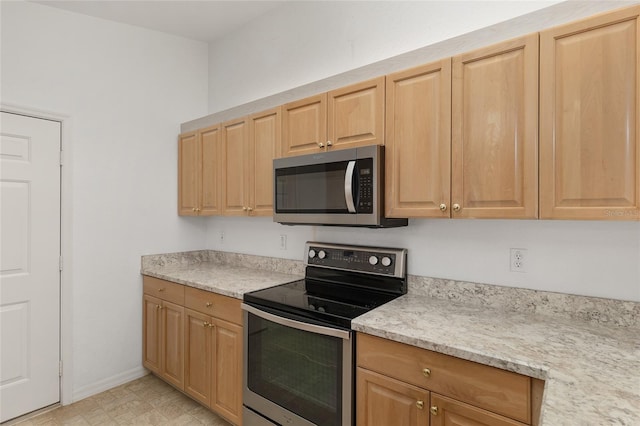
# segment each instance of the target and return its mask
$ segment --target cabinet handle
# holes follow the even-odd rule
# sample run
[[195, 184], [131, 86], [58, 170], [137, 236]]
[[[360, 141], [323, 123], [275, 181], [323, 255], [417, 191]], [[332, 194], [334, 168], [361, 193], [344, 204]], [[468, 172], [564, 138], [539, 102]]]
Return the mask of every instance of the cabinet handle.
[[213, 305], [212, 302], [206, 302], [205, 306], [207, 307], [211, 307]]
[[431, 406], [430, 411], [431, 414], [435, 416], [439, 415], [438, 414], [438, 407], [436, 406]]
[[201, 208], [196, 208], [196, 212], [199, 213], [201, 210]]
[[447, 209], [447, 205], [443, 203], [439, 205], [439, 209], [443, 212], [445, 212]]
[[203, 327], [207, 327], [211, 324], [210, 323], [205, 321], [205, 322], [202, 323]]
[[161, 309], [161, 306], [160, 305], [156, 305], [156, 309]]
[[245, 206], [244, 205], [242, 209], [244, 210], [242, 211], [247, 211], [247, 207]]
[[214, 324], [210, 323], [208, 323], [207, 327], [212, 328], [214, 327]]
[[456, 203], [457, 204], [453, 204], [453, 209], [455, 212], [459, 212], [461, 210], [461, 206], [460, 205]]
[[196, 208], [194, 206], [192, 209], [193, 212], [196, 212]]
[[158, 291], [160, 292], [164, 292], [165, 290], [165, 288], [159, 288]]
[[253, 208], [252, 207], [248, 207], [247, 209], [249, 212], [253, 211]]
[[423, 375], [427, 378], [429, 378], [431, 374], [431, 370], [428, 368], [424, 368], [422, 371]]
[[330, 147], [333, 145], [331, 141], [329, 141], [331, 140], [327, 141], [327, 146]]
[[416, 403], [416, 407], [421, 410], [424, 408], [424, 402], [422, 400], [418, 400]]
[[325, 145], [323, 144], [325, 143], [319, 142], [318, 143], [319, 148], [324, 148]]

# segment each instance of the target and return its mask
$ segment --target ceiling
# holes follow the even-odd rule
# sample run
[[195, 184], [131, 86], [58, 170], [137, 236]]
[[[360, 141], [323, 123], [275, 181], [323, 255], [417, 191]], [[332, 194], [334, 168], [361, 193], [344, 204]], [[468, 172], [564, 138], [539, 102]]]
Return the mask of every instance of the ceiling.
[[272, 1], [231, 1], [203, 0], [198, 1], [188, 0], [119, 0], [69, 1], [48, 0], [32, 2], [104, 19], [147, 28], [192, 39], [208, 42], [213, 41], [254, 19], [283, 4], [288, 0]]

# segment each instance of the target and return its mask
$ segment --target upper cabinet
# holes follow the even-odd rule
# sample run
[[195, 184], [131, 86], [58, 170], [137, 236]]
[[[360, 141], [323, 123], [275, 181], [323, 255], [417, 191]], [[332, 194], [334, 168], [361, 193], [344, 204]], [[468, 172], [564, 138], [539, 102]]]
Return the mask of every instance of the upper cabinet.
[[279, 107], [236, 120], [223, 123], [221, 127], [223, 143], [224, 163], [223, 207], [225, 216], [271, 216], [273, 211], [273, 159], [280, 150], [281, 128], [281, 109]]
[[538, 33], [453, 57], [452, 66], [452, 180], [451, 203], [452, 217], [469, 218], [537, 218], [538, 172], [537, 166], [538, 90]]
[[567, 219], [640, 220], [640, 148], [638, 124], [640, 120], [640, 87], [638, 67], [640, 63], [639, 24], [640, 7], [635, 6], [541, 32], [540, 45], [540, 218]]
[[179, 215], [221, 215], [220, 200], [221, 172], [222, 165], [220, 131], [220, 126], [213, 126], [194, 132], [185, 133], [179, 136], [178, 147], [178, 211]]
[[222, 199], [223, 199], [223, 211], [225, 216], [243, 216], [247, 214], [248, 208], [248, 184], [249, 180], [248, 169], [249, 147], [248, 148], [249, 124], [248, 116], [239, 119], [233, 120], [221, 124], [223, 156], [223, 173], [224, 179]]
[[290, 156], [314, 153], [332, 149], [350, 148], [367, 145], [384, 144], [384, 98], [385, 94], [384, 77], [374, 79], [283, 105], [282, 156]]
[[273, 212], [273, 159], [279, 156], [281, 136], [281, 108], [279, 107], [250, 116], [249, 123], [249, 163], [248, 214], [255, 216], [271, 216]]
[[446, 59], [437, 62], [389, 75], [386, 82], [386, 121], [385, 162], [386, 166], [385, 185], [386, 217], [449, 217], [450, 187], [451, 69], [451, 59]]

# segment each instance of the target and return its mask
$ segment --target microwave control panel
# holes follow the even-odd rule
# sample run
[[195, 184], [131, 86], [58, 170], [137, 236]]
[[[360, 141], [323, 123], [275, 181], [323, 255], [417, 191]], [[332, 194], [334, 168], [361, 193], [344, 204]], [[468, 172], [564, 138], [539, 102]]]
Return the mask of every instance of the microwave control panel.
[[366, 159], [362, 159], [357, 161], [358, 169], [358, 196], [357, 207], [356, 209], [358, 213], [373, 213], [374, 193], [373, 159], [368, 158]]

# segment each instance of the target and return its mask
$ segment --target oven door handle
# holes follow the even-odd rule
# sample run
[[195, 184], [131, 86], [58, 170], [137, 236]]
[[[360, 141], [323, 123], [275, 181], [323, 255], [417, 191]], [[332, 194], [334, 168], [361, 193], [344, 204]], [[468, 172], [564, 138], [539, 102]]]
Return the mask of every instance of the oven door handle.
[[242, 303], [241, 308], [246, 311], [257, 316], [269, 321], [285, 326], [322, 335], [337, 337], [346, 340], [350, 340], [350, 331], [321, 326], [298, 321], [293, 320], [266, 312], [249, 305]]

